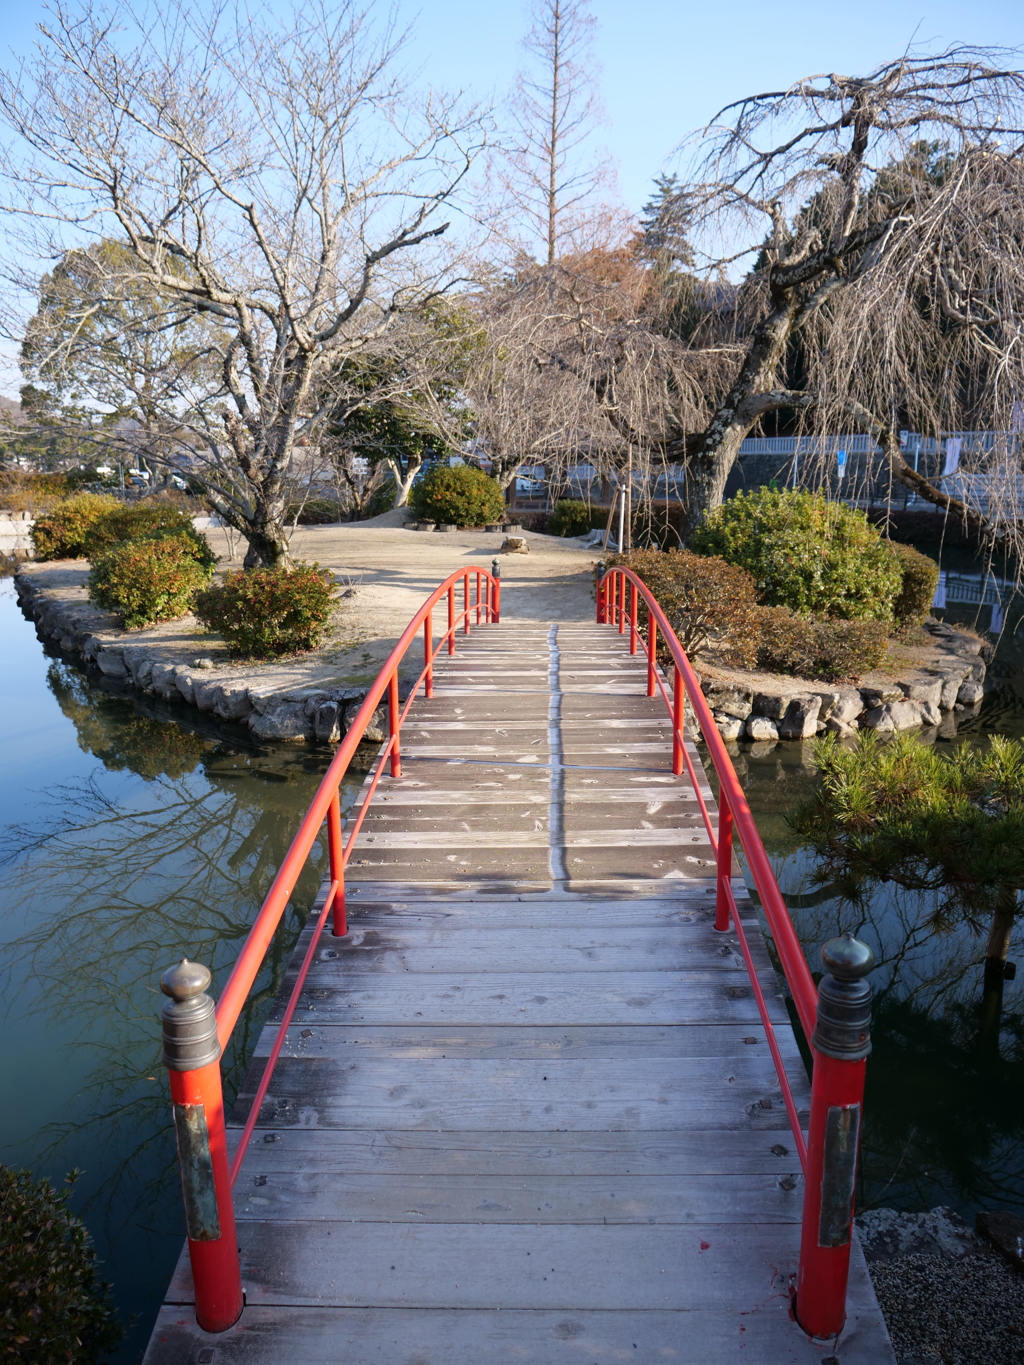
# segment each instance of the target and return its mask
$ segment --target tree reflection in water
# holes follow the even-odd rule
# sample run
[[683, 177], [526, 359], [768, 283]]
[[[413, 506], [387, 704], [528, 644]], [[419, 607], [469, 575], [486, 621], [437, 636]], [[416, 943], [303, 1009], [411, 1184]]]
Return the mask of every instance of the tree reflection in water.
[[[148, 698], [128, 699], [87, 680], [73, 667], [55, 660], [46, 675], [54, 698], [74, 726], [80, 748], [99, 758], [104, 768], [76, 784], [51, 787], [44, 793], [43, 818], [7, 829], [4, 844], [7, 897], [23, 916], [21, 933], [7, 944], [2, 965], [8, 1009], [30, 1009], [51, 1020], [73, 1021], [74, 1049], [48, 1063], [77, 1069], [82, 1084], [70, 1113], [42, 1133], [22, 1159], [36, 1168], [83, 1165], [91, 1178], [86, 1217], [102, 1243], [141, 1229], [170, 1236], [175, 1251], [182, 1224], [164, 1075], [159, 1064], [159, 974], [182, 955], [205, 962], [221, 986], [332, 755], [303, 746], [259, 747], [237, 726], [219, 726], [192, 713], [182, 725], [182, 710]], [[224, 1060], [229, 1103], [324, 873], [326, 853], [321, 840], [303, 873]], [[342, 791], [344, 808], [363, 776], [359, 771]]]
[[1024, 1208], [1024, 1027], [1021, 980], [1006, 984], [1001, 1024], [993, 1036], [978, 1005], [978, 982], [986, 944], [963, 925], [939, 935], [927, 923], [937, 907], [937, 893], [911, 893], [891, 885], [876, 887], [861, 905], [845, 904], [832, 887], [815, 887], [816, 861], [787, 828], [784, 816], [807, 796], [816, 778], [799, 745], [787, 745], [761, 757], [746, 751], [735, 760], [797, 930], [813, 968], [818, 968], [820, 945], [848, 929], [873, 947], [879, 964], [871, 979], [875, 989], [872, 1055], [868, 1062], [860, 1205], [921, 1209], [947, 1203], [970, 1219], [978, 1208]]

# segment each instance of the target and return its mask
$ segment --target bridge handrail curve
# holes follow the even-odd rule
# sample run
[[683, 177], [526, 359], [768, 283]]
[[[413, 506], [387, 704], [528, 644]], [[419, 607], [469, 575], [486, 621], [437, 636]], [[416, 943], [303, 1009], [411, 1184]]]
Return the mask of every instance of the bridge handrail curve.
[[[802, 1165], [806, 1165], [806, 1142], [731, 887], [731, 842], [733, 829], [739, 837], [806, 1039], [810, 1042], [815, 1026], [818, 993], [744, 792], [691, 663], [654, 594], [634, 571], [624, 566], [612, 566], [600, 580], [597, 589], [597, 622], [618, 625], [621, 633], [630, 632], [630, 652], [635, 654], [641, 641], [648, 660], [648, 696], [659, 690], [673, 720], [674, 770], [681, 771], [680, 762], [687, 767], [718, 866], [718, 929], [732, 927], [736, 930], [771, 1049]], [[726, 816], [722, 841], [716, 832], [685, 744], [681, 682], [719, 779], [719, 811]], [[677, 677], [671, 695], [657, 668], [657, 633], [672, 657]], [[641, 600], [654, 627], [643, 641], [637, 612]], [[626, 602], [626, 583], [630, 584], [630, 604]], [[723, 900], [731, 913], [723, 915]]]
[[[328, 915], [334, 913], [334, 935], [345, 934], [344, 873], [368, 808], [388, 762], [394, 777], [400, 775], [400, 730], [420, 686], [431, 697], [434, 660], [444, 647], [453, 655], [458, 627], [469, 633], [474, 612], [477, 624], [500, 622], [500, 577], [476, 565], [459, 569], [443, 581], [418, 609], [389, 655], [346, 732], [297, 831], [216, 1003], [217, 1040], [223, 1050], [228, 1042], [313, 845], [327, 819], [331, 884], [255, 1095], [231, 1167], [231, 1182], [235, 1182], [290, 1023]], [[340, 784], [385, 694], [389, 700], [389, 737], [383, 747], [365, 797], [343, 837], [340, 804]], [[422, 629], [424, 633], [424, 667], [410, 687], [403, 707], [398, 702], [398, 669]], [[434, 646], [432, 636], [432, 611], [445, 596], [448, 600], [448, 626]], [[455, 609], [455, 591], [461, 581], [464, 601], [461, 611]], [[472, 599], [471, 578], [476, 577], [476, 600]]]

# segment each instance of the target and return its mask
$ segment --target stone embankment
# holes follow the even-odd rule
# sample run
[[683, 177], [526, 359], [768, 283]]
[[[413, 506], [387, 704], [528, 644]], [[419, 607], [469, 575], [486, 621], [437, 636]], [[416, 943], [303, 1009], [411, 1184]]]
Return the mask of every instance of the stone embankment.
[[[83, 589], [64, 583], [63, 576], [59, 566], [46, 565], [45, 583], [36, 580], [44, 575], [15, 574], [15, 585], [22, 608], [35, 619], [38, 630], [68, 652], [77, 652], [106, 676], [169, 700], [180, 699], [221, 720], [242, 723], [260, 740], [282, 742], [339, 742], [367, 695], [367, 686], [336, 685], [324, 663], [315, 659], [266, 665], [217, 664], [201, 655], [203, 641], [196, 638], [196, 656], [187, 662], [156, 633], [136, 641], [118, 627], [115, 617], [88, 602]], [[379, 707], [364, 738], [382, 743], [387, 733], [386, 707]], [[408, 696], [408, 684], [399, 687], [402, 700]]]
[[976, 707], [982, 697], [991, 647], [976, 637], [931, 618], [925, 625], [935, 644], [931, 650], [916, 652], [924, 657], [891, 676], [870, 673], [859, 686], [819, 685], [773, 675], [756, 675], [748, 680], [736, 672], [702, 676], [702, 687], [723, 738], [772, 743], [782, 740], [803, 740], [827, 731], [850, 737], [859, 729], [872, 729], [882, 734], [949, 723], [955, 711]]

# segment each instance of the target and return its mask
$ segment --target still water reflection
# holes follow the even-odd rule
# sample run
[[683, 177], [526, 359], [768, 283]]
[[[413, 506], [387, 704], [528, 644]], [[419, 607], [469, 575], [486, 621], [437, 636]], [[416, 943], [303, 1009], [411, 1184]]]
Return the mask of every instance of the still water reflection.
[[[811, 966], [819, 967], [818, 949], [828, 938], [849, 930], [871, 945], [877, 956], [872, 1054], [868, 1065], [860, 1204], [917, 1210], [943, 1203], [960, 1211], [971, 1223], [978, 1208], [1024, 1208], [1024, 974], [1005, 986], [1001, 1027], [995, 1035], [983, 1027], [981, 1003], [984, 942], [963, 926], [941, 936], [925, 926], [938, 894], [909, 893], [889, 885], [878, 886], [862, 905], [845, 904], [829, 887], [816, 884], [816, 860], [798, 844], [786, 821], [786, 815], [809, 794], [816, 780], [808, 745], [784, 744], [766, 753], [763, 746], [743, 746], [734, 760]], [[940, 745], [956, 742], [986, 743], [991, 733], [1024, 734], [1024, 711], [1009, 690], [988, 697], [979, 714], [965, 720], [954, 740], [925, 736]]]
[[[209, 964], [220, 986], [331, 756], [304, 746], [257, 746], [242, 728], [207, 722], [189, 709], [129, 694], [44, 651], [6, 583], [0, 585], [0, 639], [5, 653], [0, 684], [0, 813], [5, 861], [0, 939], [4, 1045], [0, 1052], [0, 1159], [59, 1181], [72, 1165], [84, 1169], [75, 1199], [94, 1236], [123, 1319], [135, 1322], [117, 1360], [137, 1361], [181, 1243], [182, 1220], [164, 1078], [159, 1067], [159, 973], [183, 954]], [[316, 847], [225, 1059], [226, 1090], [233, 1093], [317, 888], [326, 853]], [[356, 774], [342, 798], [346, 805], [362, 775]]]

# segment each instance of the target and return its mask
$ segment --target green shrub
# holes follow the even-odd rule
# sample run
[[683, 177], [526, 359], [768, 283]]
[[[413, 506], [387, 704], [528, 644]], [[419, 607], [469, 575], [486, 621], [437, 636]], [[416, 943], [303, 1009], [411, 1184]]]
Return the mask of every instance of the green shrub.
[[322, 642], [329, 624], [337, 590], [329, 573], [318, 566], [301, 564], [292, 569], [268, 568], [237, 572], [200, 594], [195, 607], [197, 618], [206, 626], [220, 633], [235, 652], [247, 657], [265, 658], [316, 648]]
[[36, 560], [48, 560], [83, 557], [86, 553], [86, 545], [89, 532], [103, 517], [120, 510], [122, 505], [113, 497], [100, 494], [80, 493], [58, 503], [35, 520], [30, 533]]
[[568, 537], [587, 535], [592, 529], [604, 529], [607, 523], [608, 509], [592, 506], [585, 502], [577, 500], [559, 500], [547, 521], [547, 534]]
[[163, 533], [145, 540], [135, 540], [114, 546], [94, 559], [89, 574], [89, 597], [95, 604], [120, 615], [126, 628], [137, 628], [183, 616], [191, 610], [197, 593], [208, 583], [213, 566], [203, 562], [202, 550], [188, 534]]
[[887, 649], [887, 623], [873, 620], [814, 619], [800, 616], [784, 607], [761, 606], [757, 611], [759, 641], [757, 649], [757, 663], [760, 668], [825, 681], [854, 681], [883, 662]]
[[217, 561], [205, 537], [194, 526], [190, 515], [167, 501], [147, 501], [131, 505], [118, 504], [94, 522], [85, 536], [85, 552], [90, 559], [94, 559], [118, 545], [162, 535], [185, 536], [194, 543], [197, 557], [204, 566], [212, 570]]
[[[110, 1303], [108, 1286], [98, 1278], [98, 1261], [87, 1229], [68, 1207], [70, 1189], [56, 1191], [47, 1180], [36, 1182], [30, 1172], [0, 1166], [0, 1357], [24, 1365], [57, 1365], [61, 1362], [92, 1363], [117, 1345], [123, 1335]], [[76, 1171], [67, 1176], [69, 1186], [76, 1180]]]
[[763, 604], [786, 607], [801, 614], [844, 619], [890, 620], [902, 582], [901, 568], [878, 530], [867, 522], [866, 514], [812, 492], [763, 488], [752, 493], [741, 493], [710, 513], [691, 538], [689, 547], [698, 554], [717, 556], [752, 573], [759, 599]]
[[898, 628], [903, 629], [916, 625], [920, 626], [931, 609], [939, 579], [939, 567], [937, 563], [911, 546], [896, 542], [890, 542], [889, 547], [898, 562], [902, 576], [902, 585], [893, 607], [893, 614]]
[[502, 520], [504, 516], [504, 498], [499, 482], [475, 467], [435, 465], [413, 486], [409, 504], [420, 519], [463, 526], [474, 526]]
[[342, 519], [340, 505], [335, 500], [328, 498], [310, 498], [303, 502], [293, 502], [286, 508], [286, 520], [301, 525], [322, 525], [336, 523]]
[[[609, 567], [620, 564], [632, 569], [650, 589], [667, 617], [685, 651], [691, 655], [704, 651], [730, 666], [751, 667], [755, 660], [758, 636], [758, 612], [753, 580], [750, 574], [717, 558], [699, 556], [683, 550], [640, 550], [621, 555], [609, 555], [606, 561]], [[640, 619], [646, 625], [647, 613], [641, 602]]]

